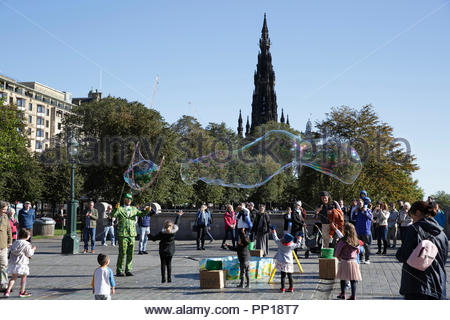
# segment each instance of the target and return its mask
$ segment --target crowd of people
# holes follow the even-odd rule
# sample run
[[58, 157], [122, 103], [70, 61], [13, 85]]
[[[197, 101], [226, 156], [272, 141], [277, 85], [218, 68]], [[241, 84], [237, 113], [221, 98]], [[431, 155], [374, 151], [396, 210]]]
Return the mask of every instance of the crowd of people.
[[[356, 299], [356, 284], [362, 279], [359, 264], [370, 264], [372, 241], [377, 240], [377, 254], [386, 255], [388, 248], [396, 249], [398, 237], [402, 243], [396, 254], [397, 260], [403, 263], [400, 293], [407, 299], [446, 299], [446, 278], [445, 265], [448, 253], [448, 240], [443, 230], [446, 224], [445, 215], [433, 199], [429, 198], [427, 202], [419, 201], [412, 204], [401, 201], [388, 204], [383, 201], [372, 202], [366, 191], [362, 190], [358, 198], [353, 199], [350, 206], [345, 206], [343, 200], [335, 201], [327, 191], [319, 193], [319, 203], [314, 212], [315, 227], [320, 229], [322, 247], [335, 249], [334, 255], [340, 261], [337, 276], [341, 281], [341, 292], [337, 299], [345, 299], [345, 289], [351, 287], [350, 299]], [[235, 208], [228, 204], [224, 216], [224, 236], [221, 249], [236, 251], [240, 262], [241, 280], [238, 287], [250, 287], [249, 270], [249, 246], [261, 250], [264, 257], [269, 256], [269, 242], [271, 237], [275, 242], [277, 251], [274, 257], [276, 267], [281, 273], [281, 292], [286, 292], [285, 279], [289, 282], [288, 292], [293, 292], [293, 253], [302, 247], [304, 238], [308, 233], [306, 226], [306, 212], [301, 201], [296, 201], [283, 215], [283, 235], [279, 237], [264, 204], [260, 204], [257, 210], [254, 203], [241, 203]], [[179, 211], [174, 221], [168, 220], [164, 221], [162, 230], [156, 234], [151, 234], [150, 217], [157, 213], [149, 206], [138, 208], [131, 205], [133, 196], [126, 193], [122, 205], [108, 206], [102, 218], [104, 228], [101, 244], [107, 247], [107, 236], [111, 237], [111, 246], [119, 245], [115, 277], [133, 276], [132, 267], [135, 239], [139, 235], [139, 255], [147, 253], [147, 240], [159, 242], [159, 253], [161, 264], [161, 283], [172, 282], [172, 258], [175, 252], [175, 238], [183, 211]], [[15, 218], [17, 213], [5, 202], [0, 202], [0, 255], [1, 281], [4, 296], [8, 297], [17, 279], [21, 278], [19, 295], [23, 297], [32, 296], [26, 289], [29, 259], [37, 248], [31, 244], [33, 225], [36, 215], [28, 200]], [[99, 267], [94, 273], [92, 283], [95, 299], [110, 299], [115, 290], [114, 276], [109, 266], [110, 258], [103, 254], [98, 254]], [[96, 231], [99, 214], [93, 202], [82, 212], [84, 253], [95, 253]], [[193, 229], [197, 234], [196, 240], [197, 250], [205, 250], [205, 237], [211, 232], [212, 216], [206, 205], [202, 205], [195, 216]], [[427, 244], [425, 240], [429, 241], [436, 249], [437, 254], [429, 259], [433, 262], [425, 270], [419, 270], [410, 263], [414, 249]], [[231, 239], [231, 245], [226, 244]]]

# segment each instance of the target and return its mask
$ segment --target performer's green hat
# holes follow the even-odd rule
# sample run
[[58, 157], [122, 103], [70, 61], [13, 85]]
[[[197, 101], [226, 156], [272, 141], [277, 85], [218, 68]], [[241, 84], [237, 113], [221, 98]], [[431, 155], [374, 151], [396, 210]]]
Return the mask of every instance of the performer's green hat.
[[128, 194], [125, 194], [124, 198], [128, 198], [128, 199], [132, 200], [133, 198], [131, 193], [126, 193]]

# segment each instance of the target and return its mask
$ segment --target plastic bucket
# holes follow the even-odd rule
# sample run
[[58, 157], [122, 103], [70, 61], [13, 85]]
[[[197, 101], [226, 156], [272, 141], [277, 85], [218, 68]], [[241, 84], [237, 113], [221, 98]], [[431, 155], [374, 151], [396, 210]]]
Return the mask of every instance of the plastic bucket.
[[334, 249], [332, 248], [322, 248], [321, 251], [321, 258], [323, 258], [330, 259], [334, 257]]

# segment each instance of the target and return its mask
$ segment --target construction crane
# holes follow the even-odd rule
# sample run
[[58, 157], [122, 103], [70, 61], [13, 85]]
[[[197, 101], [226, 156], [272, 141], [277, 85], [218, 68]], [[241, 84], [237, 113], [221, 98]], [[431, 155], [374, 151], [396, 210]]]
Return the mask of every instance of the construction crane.
[[157, 87], [159, 83], [159, 77], [157, 74], [155, 78], [155, 82], [154, 84], [152, 96], [150, 104], [150, 110], [153, 106], [154, 100], [156, 93]]

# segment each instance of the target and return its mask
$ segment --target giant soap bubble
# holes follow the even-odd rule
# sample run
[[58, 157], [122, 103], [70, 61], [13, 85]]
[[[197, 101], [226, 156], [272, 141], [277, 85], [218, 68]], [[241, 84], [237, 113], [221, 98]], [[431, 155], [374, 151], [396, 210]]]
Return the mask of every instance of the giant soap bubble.
[[188, 160], [181, 165], [181, 179], [188, 184], [193, 184], [200, 180], [211, 185], [240, 188], [254, 188], [263, 185], [278, 174], [289, 168], [296, 168], [302, 166], [306, 166], [330, 176], [344, 183], [349, 184], [353, 183], [360, 174], [362, 166], [358, 153], [351, 146], [349, 142], [331, 138], [323, 139], [302, 139], [289, 132], [282, 130], [273, 130], [268, 132], [263, 136], [251, 142], [236, 150], [222, 150], [194, 159]]
[[141, 153], [138, 144], [136, 144], [135, 148], [130, 165], [124, 173], [123, 177], [125, 182], [129, 185], [131, 189], [141, 191], [147, 188], [153, 184], [156, 180], [159, 172], [162, 166], [164, 161], [164, 157], [163, 157], [159, 166], [151, 161], [144, 158]]

